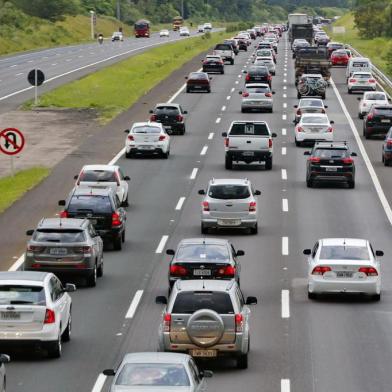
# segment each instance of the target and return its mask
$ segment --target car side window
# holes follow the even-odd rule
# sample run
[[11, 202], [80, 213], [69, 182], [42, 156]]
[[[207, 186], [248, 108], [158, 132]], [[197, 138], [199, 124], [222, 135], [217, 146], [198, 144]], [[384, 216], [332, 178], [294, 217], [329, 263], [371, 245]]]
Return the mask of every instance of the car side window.
[[119, 171], [120, 180], [122, 180], [123, 181], [125, 176], [121, 168], [119, 168], [118, 173]]
[[96, 236], [96, 232], [92, 224], [91, 223], [88, 227], [88, 231], [91, 238], [97, 237]]
[[233, 258], [236, 259], [236, 251], [234, 247], [232, 246], [234, 245], [230, 245]]
[[375, 258], [375, 254], [372, 246], [369, 242], [369, 245], [371, 252], [373, 256], [373, 258]]
[[62, 285], [60, 281], [55, 277], [52, 277], [50, 281], [51, 293], [51, 297], [53, 302], [55, 302], [62, 297], [63, 293], [64, 294]]
[[121, 204], [117, 195], [115, 197], [115, 208], [117, 209], [119, 208]]
[[316, 254], [319, 247], [319, 242], [317, 241], [312, 251], [312, 255], [311, 253], [312, 258], [314, 258]]

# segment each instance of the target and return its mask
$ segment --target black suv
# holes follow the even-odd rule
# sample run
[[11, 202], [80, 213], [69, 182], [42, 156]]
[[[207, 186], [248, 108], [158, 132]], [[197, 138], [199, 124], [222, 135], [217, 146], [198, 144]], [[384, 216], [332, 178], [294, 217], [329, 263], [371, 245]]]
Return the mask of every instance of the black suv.
[[392, 105], [373, 105], [370, 110], [368, 114], [364, 119], [363, 126], [363, 136], [367, 139], [374, 135], [384, 135], [388, 132], [392, 125]]
[[102, 188], [98, 189], [83, 187], [75, 187], [71, 192], [66, 200], [61, 200], [57, 203], [61, 206], [64, 206], [64, 210], [60, 214], [60, 218], [88, 218], [93, 225], [96, 231], [104, 241], [108, 241], [112, 243], [115, 250], [121, 250], [122, 244], [125, 240], [125, 230], [126, 212], [122, 207], [117, 195], [113, 192], [111, 188]]
[[355, 188], [355, 165], [352, 157], [357, 156], [356, 152], [351, 152], [346, 142], [316, 142], [312, 150], [304, 152], [304, 155], [308, 155], [307, 166], [306, 181], [307, 187], [313, 187], [315, 181], [337, 181], [346, 182], [350, 188]]
[[154, 109], [150, 111], [150, 121], [162, 123], [163, 126], [168, 134], [176, 133], [183, 135], [186, 129], [185, 124], [185, 116], [188, 112], [182, 109], [181, 105], [174, 103], [161, 103], [156, 105]]
[[246, 74], [245, 81], [246, 84], [253, 83], [253, 82], [262, 83], [268, 84], [271, 89], [272, 79], [272, 77], [267, 67], [265, 66], [254, 65], [250, 67], [249, 67], [248, 71], [245, 70], [242, 72]]

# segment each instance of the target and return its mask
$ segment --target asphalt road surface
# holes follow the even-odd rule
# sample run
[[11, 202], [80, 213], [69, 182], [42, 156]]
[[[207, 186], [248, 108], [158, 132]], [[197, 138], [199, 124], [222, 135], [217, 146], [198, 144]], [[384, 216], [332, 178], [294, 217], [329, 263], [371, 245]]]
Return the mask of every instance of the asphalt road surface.
[[[333, 87], [328, 89], [326, 102], [330, 119], [335, 120], [336, 140], [347, 140], [354, 151], [358, 152], [355, 189], [328, 186], [306, 189], [304, 148], [294, 147], [293, 105], [297, 103], [291, 55], [284, 38], [280, 42], [276, 75], [273, 79], [274, 113], [262, 114], [251, 113], [241, 114], [239, 90], [244, 84], [243, 70], [249, 63], [250, 52], [240, 53], [234, 66], [226, 65], [225, 74], [213, 76], [212, 94], [180, 92], [176, 100], [188, 111], [187, 132], [184, 136], [174, 136], [170, 159], [126, 159], [122, 156], [118, 162], [131, 177], [126, 242], [122, 252], [105, 252], [105, 273], [95, 289], [81, 288], [73, 295], [73, 337], [71, 342], [64, 345], [62, 358], [58, 360], [18, 357], [7, 366], [8, 388], [14, 392], [45, 392], [106, 391], [110, 380], [99, 374], [104, 368], [115, 367], [126, 352], [156, 350], [158, 325], [162, 308], [154, 303], [155, 295], [166, 295], [168, 258], [163, 252], [167, 247], [174, 248], [182, 238], [200, 236], [200, 197], [196, 191], [205, 187], [209, 179], [247, 177], [262, 194], [259, 198], [260, 208], [259, 232], [257, 236], [229, 231], [209, 235], [229, 238], [239, 250], [243, 248], [241, 286], [245, 295], [256, 295], [260, 303], [252, 308], [251, 331], [251, 350], [248, 370], [237, 370], [231, 360], [206, 363], [205, 367], [214, 370], [214, 377], [208, 381], [209, 391], [318, 392], [391, 392], [392, 338], [392, 306], [391, 223], [387, 218], [388, 206], [382, 205], [360, 148]], [[381, 302], [375, 303], [362, 297], [328, 297], [314, 302], [307, 299], [306, 276], [307, 264], [301, 250], [312, 246], [321, 237], [356, 237], [370, 239], [375, 248], [386, 251], [382, 261], [383, 277]], [[274, 141], [274, 165], [272, 171], [264, 171], [262, 167], [238, 167], [231, 171], [224, 170], [224, 152], [221, 132], [227, 130], [231, 121], [241, 119], [265, 119], [278, 136]], [[380, 140], [365, 141], [361, 138], [382, 187], [391, 203], [391, 170], [380, 165]], [[346, 95], [342, 70], [338, 69], [332, 73], [338, 90], [358, 129], [356, 97]], [[286, 198], [288, 208], [282, 208]]]

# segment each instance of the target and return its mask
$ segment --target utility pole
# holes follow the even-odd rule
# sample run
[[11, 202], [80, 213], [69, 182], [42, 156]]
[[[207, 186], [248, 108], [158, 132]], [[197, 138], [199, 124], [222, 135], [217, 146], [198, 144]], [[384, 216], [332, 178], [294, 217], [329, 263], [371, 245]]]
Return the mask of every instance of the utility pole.
[[117, 19], [120, 20], [121, 20], [121, 13], [120, 0], [117, 0], [117, 5], [116, 9]]
[[181, 0], [181, 15], [184, 20], [184, 0]]

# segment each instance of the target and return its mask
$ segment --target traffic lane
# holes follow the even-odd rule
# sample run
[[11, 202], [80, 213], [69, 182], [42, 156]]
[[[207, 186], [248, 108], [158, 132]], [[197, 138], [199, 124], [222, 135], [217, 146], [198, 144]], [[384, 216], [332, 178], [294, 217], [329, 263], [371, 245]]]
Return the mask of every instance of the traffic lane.
[[[213, 120], [212, 114], [216, 113], [221, 103], [217, 101], [212, 105], [213, 94], [181, 94], [179, 101], [183, 104], [182, 98], [186, 98], [190, 114], [188, 121], [189, 135], [174, 137], [173, 154], [168, 161], [153, 159], [130, 160], [122, 159], [119, 163], [131, 177], [130, 190], [130, 205], [127, 224], [127, 238], [123, 252], [105, 252], [105, 278], [100, 279], [96, 290], [84, 289], [74, 295], [74, 335], [77, 341], [88, 343], [92, 348], [88, 350], [84, 344], [74, 352], [74, 341], [64, 347], [66, 357], [73, 358], [71, 374], [83, 368], [86, 375], [82, 381], [76, 377], [57, 390], [72, 391], [79, 389], [90, 390], [97, 375], [103, 367], [109, 367], [113, 362], [111, 358], [123, 344], [123, 331], [130, 327], [124, 317], [133, 295], [148, 279], [155, 267], [152, 255], [163, 233], [170, 229], [170, 217], [174, 210], [175, 203], [178, 198], [178, 188], [183, 184], [186, 188], [193, 163], [196, 159]], [[9, 374], [10, 379], [18, 380], [23, 379], [23, 385], [19, 390], [50, 390], [53, 381], [63, 378], [62, 358], [52, 369], [43, 386], [41, 379], [33, 376], [42, 371], [42, 363], [29, 363], [29, 371], [22, 370], [26, 363], [22, 360], [10, 366]], [[217, 88], [231, 78], [229, 73], [214, 81]], [[188, 151], [180, 162], [175, 153], [177, 149], [181, 151]], [[197, 110], [197, 106], [203, 106], [204, 115], [201, 120]], [[189, 99], [194, 100], [195, 110], [190, 104]], [[192, 125], [192, 112], [195, 118]], [[103, 312], [106, 321], [102, 322]], [[220, 96], [217, 92], [216, 99]], [[195, 148], [197, 142], [199, 148]]]

